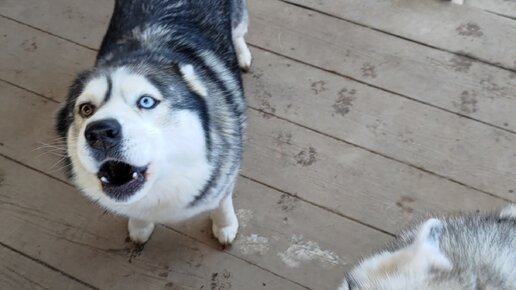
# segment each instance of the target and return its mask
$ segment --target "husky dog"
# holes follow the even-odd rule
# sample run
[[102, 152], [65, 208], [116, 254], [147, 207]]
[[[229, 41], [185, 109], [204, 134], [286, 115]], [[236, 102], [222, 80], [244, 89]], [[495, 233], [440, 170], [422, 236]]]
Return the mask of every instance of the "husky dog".
[[454, 217], [434, 218], [428, 220], [417, 226], [402, 233], [390, 247], [364, 260], [348, 274], [339, 290], [475, 290], [479, 289], [488, 290], [516, 290], [516, 206], [510, 206], [499, 214], [486, 216], [474, 215]]
[[93, 69], [79, 75], [72, 85], [66, 103], [57, 115], [57, 132], [67, 141], [67, 156], [71, 165], [70, 175], [74, 182], [85, 195], [110, 211], [129, 217], [128, 227], [130, 238], [137, 243], [146, 243], [154, 228], [154, 223], [178, 222], [205, 211], [211, 211], [213, 235], [223, 244], [230, 244], [236, 236], [238, 225], [232, 202], [232, 193], [241, 162], [246, 109], [239, 66], [244, 70], [250, 69], [251, 55], [244, 39], [247, 29], [247, 14], [245, 0], [117, 0], [108, 30], [104, 38]]

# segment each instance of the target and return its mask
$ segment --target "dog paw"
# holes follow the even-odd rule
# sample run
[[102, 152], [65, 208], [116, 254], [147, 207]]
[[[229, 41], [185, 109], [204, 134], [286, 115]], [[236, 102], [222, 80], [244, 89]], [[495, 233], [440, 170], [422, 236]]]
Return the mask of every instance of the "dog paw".
[[252, 61], [252, 55], [243, 37], [241, 37], [235, 41], [237, 57], [240, 68], [243, 72], [248, 72], [250, 69]]
[[215, 223], [212, 224], [212, 230], [214, 237], [218, 239], [219, 242], [223, 245], [229, 245], [235, 240], [238, 230], [238, 222], [236, 222], [229, 225], [220, 227]]
[[151, 235], [153, 231], [155, 226], [154, 223], [139, 220], [129, 219], [128, 226], [129, 236], [134, 243], [141, 244], [147, 242]]
[[242, 52], [242, 53], [238, 55], [238, 59], [240, 68], [243, 72], [247, 72], [250, 70], [252, 59], [251, 53], [250, 53], [249, 49], [246, 48], [246, 50]]

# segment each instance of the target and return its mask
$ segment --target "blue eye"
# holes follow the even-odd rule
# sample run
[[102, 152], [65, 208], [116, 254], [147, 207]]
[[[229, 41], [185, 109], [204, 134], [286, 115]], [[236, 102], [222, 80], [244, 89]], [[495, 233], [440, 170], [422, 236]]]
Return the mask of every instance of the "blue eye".
[[144, 95], [140, 97], [137, 103], [137, 106], [142, 109], [152, 109], [158, 105], [159, 103], [159, 101], [155, 99], [148, 95]]

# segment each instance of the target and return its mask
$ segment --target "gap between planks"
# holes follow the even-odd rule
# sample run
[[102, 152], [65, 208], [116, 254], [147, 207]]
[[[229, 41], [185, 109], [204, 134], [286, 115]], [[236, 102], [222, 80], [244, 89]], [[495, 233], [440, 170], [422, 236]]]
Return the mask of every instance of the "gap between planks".
[[49, 269], [62, 275], [88, 288], [95, 290], [100, 290], [100, 289], [92, 285], [64, 272], [59, 269], [52, 266], [44, 262], [18, 250], [2, 242], [0, 242], [0, 246], [31, 261], [39, 265]]
[[[433, 49], [457, 55], [468, 58], [493, 67], [496, 67], [509, 72], [516, 73], [516, 68], [506, 66], [499, 63], [491, 62], [469, 54], [467, 53], [463, 53], [443, 48], [427, 43], [407, 37], [400, 35], [365, 24], [336, 15], [305, 5], [287, 0], [276, 0], [286, 4], [301, 8], [310, 11], [336, 19], [352, 24], [381, 33], [413, 43]], [[491, 13], [493, 12], [485, 11]], [[504, 16], [498, 15], [502, 17]]]

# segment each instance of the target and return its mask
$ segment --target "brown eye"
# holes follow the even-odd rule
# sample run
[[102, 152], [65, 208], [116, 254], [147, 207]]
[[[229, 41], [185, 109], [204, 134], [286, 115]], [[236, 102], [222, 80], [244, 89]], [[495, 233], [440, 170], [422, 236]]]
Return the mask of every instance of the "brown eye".
[[79, 106], [79, 113], [83, 118], [87, 118], [91, 116], [94, 112], [95, 110], [95, 106], [92, 104], [88, 103], [84, 103]]

